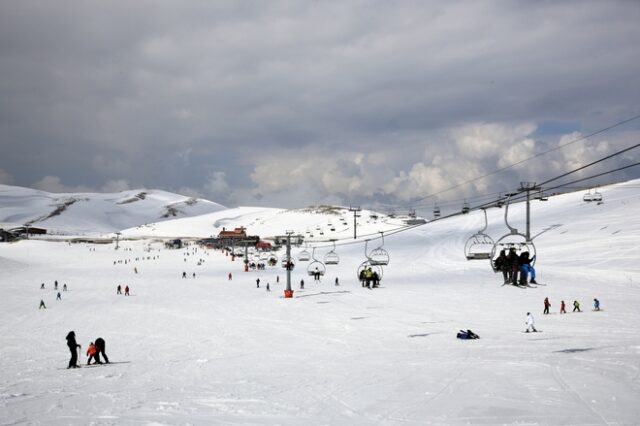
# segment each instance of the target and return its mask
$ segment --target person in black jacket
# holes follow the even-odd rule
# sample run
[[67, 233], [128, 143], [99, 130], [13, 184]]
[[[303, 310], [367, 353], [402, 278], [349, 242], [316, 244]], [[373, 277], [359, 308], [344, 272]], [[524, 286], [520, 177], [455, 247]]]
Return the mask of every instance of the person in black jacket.
[[78, 358], [78, 353], [77, 349], [81, 347], [76, 341], [74, 331], [70, 331], [66, 337], [68, 347], [71, 353], [71, 358], [69, 362], [68, 368], [78, 368], [77, 362]]
[[105, 352], [105, 342], [103, 338], [100, 337], [95, 340], [96, 352], [95, 357], [96, 363], [100, 364], [102, 363], [100, 357], [101, 354], [104, 358], [106, 363], [109, 364], [109, 360]]
[[496, 271], [501, 271], [503, 275], [504, 283], [505, 284], [509, 283], [510, 267], [508, 264], [508, 259], [505, 250], [501, 250], [499, 256], [495, 259], [494, 263]]
[[520, 266], [518, 262], [518, 255], [516, 252], [515, 248], [510, 248], [509, 253], [507, 257], [508, 261], [508, 266], [511, 272], [509, 277], [513, 285], [518, 285], [518, 273], [520, 269]]

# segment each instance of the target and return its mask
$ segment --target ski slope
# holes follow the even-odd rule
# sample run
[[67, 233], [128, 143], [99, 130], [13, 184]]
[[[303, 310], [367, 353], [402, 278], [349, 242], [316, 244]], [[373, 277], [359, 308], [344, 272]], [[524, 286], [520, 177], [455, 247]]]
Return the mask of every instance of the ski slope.
[[[243, 264], [217, 251], [191, 247], [167, 251], [155, 237], [173, 235], [207, 236], [224, 227], [247, 226], [250, 233], [316, 230], [314, 224], [327, 225], [327, 218], [313, 213], [242, 207], [125, 230], [118, 251], [112, 245], [92, 245], [33, 240], [0, 245], [0, 274], [4, 296], [0, 301], [0, 353], [4, 368], [0, 373], [0, 424], [195, 425], [499, 425], [635, 425], [640, 423], [640, 334], [637, 329], [640, 301], [640, 217], [640, 180], [600, 188], [606, 202], [601, 205], [583, 203], [581, 193], [567, 194], [532, 203], [532, 235], [536, 236], [538, 281], [546, 285], [533, 288], [502, 286], [501, 276], [492, 272], [487, 261], [466, 261], [463, 255], [464, 241], [485, 224], [481, 211], [431, 223], [385, 237], [385, 246], [391, 257], [380, 289], [362, 289], [355, 271], [364, 258], [364, 244], [345, 238], [336, 242], [341, 264], [328, 267], [321, 283], [315, 284], [300, 261], [292, 274], [294, 299], [284, 299], [285, 275], [281, 267], [243, 273]], [[64, 338], [73, 329], [84, 353], [90, 341], [103, 336], [112, 365], [66, 370], [69, 355]], [[507, 232], [503, 209], [488, 209], [489, 233], [495, 240]], [[523, 230], [524, 204], [509, 207], [509, 224]], [[386, 219], [368, 223], [362, 218], [362, 232], [375, 235], [378, 228], [396, 226]], [[523, 334], [526, 312], [533, 312], [540, 333]], [[464, 342], [454, 337], [459, 329], [473, 329], [482, 339]], [[70, 288], [55, 301], [54, 279]], [[117, 284], [131, 286], [131, 296], [116, 295]], [[551, 315], [542, 316], [544, 297], [551, 299]], [[317, 258], [331, 248], [318, 238]], [[570, 313], [573, 300], [581, 301], [583, 313]], [[602, 311], [592, 312], [592, 298], [600, 299]], [[560, 300], [565, 300], [569, 314], [558, 315]], [[48, 309], [37, 310], [41, 298]]]

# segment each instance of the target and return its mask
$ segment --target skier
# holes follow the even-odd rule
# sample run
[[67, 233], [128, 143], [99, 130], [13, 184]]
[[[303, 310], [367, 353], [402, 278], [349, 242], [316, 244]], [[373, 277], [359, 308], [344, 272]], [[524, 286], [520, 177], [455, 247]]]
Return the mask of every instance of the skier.
[[117, 288], [117, 294], [122, 294], [122, 289], [121, 285], [118, 285]]
[[96, 363], [101, 364], [100, 356], [101, 354], [104, 358], [106, 363], [109, 364], [109, 360], [105, 352], [105, 346], [106, 346], [105, 342], [103, 338], [100, 337], [95, 340], [96, 352], [95, 358], [96, 362]]
[[596, 298], [594, 298], [594, 309], [595, 311], [599, 311], [600, 309], [600, 303], [598, 299]]
[[257, 288], [260, 288], [260, 279], [258, 278], [257, 277], [256, 282]]
[[67, 287], [66, 282], [63, 286], [63, 291], [67, 291]]
[[304, 281], [305, 280], [301, 279], [300, 284], [300, 289], [304, 289]]
[[230, 271], [228, 274], [228, 280], [231, 281], [232, 279], [232, 274]]
[[59, 291], [57, 294], [56, 300], [61, 300], [61, 294]]
[[129, 296], [130, 295], [129, 292], [129, 287], [128, 284], [125, 288], [125, 292], [124, 294], [125, 296]]
[[192, 276], [195, 280], [196, 276], [195, 271], [192, 275]]
[[46, 307], [44, 302], [41, 298], [40, 306], [39, 304], [39, 309], [43, 309], [42, 308], [46, 309]]
[[76, 342], [75, 335], [74, 331], [70, 331], [66, 337], [68, 347], [71, 353], [71, 357], [69, 363], [68, 368], [76, 368], [80, 367], [77, 364], [78, 354], [77, 350], [80, 350], [81, 346]]
[[527, 312], [527, 317], [526, 322], [527, 328], [526, 330], [527, 334], [530, 330], [530, 328], [533, 332], [537, 332], [537, 330], [535, 328], [535, 322], [533, 316], [530, 312]]
[[42, 283], [40, 289], [45, 289], [45, 283]]
[[339, 286], [339, 280], [337, 276], [335, 279], [335, 286]]
[[543, 314], [549, 314], [549, 309], [551, 305], [549, 301], [548, 297], [545, 297], [544, 302], [544, 309]]
[[574, 307], [573, 312], [577, 312], [575, 311], [581, 312], [580, 307], [580, 305], [578, 301], [576, 300], [574, 300], [573, 305]]
[[561, 301], [560, 310], [560, 314], [566, 314], [566, 308], [565, 310], [566, 306], [564, 300]]
[[505, 250], [501, 250], [499, 255], [496, 259], [494, 263], [495, 269], [502, 272], [505, 285], [509, 282], [509, 272], [508, 259]]
[[184, 279], [188, 278], [187, 277], [186, 271], [183, 271], [182, 278]]
[[266, 287], [266, 291], [270, 291], [270, 286], [268, 282], [267, 281]]
[[279, 283], [279, 274], [276, 278], [276, 283]]
[[86, 353], [86, 354], [88, 357], [87, 365], [90, 365], [92, 360], [94, 360], [94, 363], [98, 363], [96, 362], [95, 361], [95, 357], [97, 350], [95, 345], [94, 342], [90, 342], [90, 344]]
[[137, 267], [134, 267], [134, 271], [136, 275], [138, 272]]
[[55, 280], [54, 285], [54, 290], [57, 290], [58, 288], [58, 284], [57, 280]]
[[520, 266], [520, 270], [521, 274], [520, 283], [522, 285], [527, 285], [527, 278], [530, 273], [531, 276], [530, 283], [537, 284], [535, 279], [536, 275], [536, 272], [533, 266], [531, 266], [531, 262], [535, 259], [529, 259], [529, 251], [524, 251], [526, 252], [521, 253], [518, 259], [518, 262]]

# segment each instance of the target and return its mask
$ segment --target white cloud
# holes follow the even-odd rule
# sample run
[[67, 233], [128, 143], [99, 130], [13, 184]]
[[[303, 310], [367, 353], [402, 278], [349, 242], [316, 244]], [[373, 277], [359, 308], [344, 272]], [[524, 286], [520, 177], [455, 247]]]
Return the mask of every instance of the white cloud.
[[39, 181], [33, 184], [34, 188], [48, 192], [57, 193], [73, 193], [94, 192], [91, 188], [84, 186], [70, 186], [64, 185], [59, 177], [53, 176], [45, 176]]
[[0, 168], [0, 184], [4, 184], [9, 185], [13, 182], [13, 178], [9, 173], [4, 170]]

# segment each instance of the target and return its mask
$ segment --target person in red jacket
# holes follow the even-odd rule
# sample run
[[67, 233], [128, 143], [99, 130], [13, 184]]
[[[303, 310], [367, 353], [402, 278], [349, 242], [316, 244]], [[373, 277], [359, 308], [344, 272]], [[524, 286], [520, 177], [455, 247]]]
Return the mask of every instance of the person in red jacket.
[[125, 296], [129, 296], [129, 287], [128, 284], [125, 288]]
[[87, 365], [90, 365], [93, 359], [95, 364], [95, 357], [97, 350], [95, 345], [92, 341], [88, 347], [87, 354], [88, 358]]
[[544, 310], [543, 314], [549, 314], [549, 309], [551, 305], [549, 301], [548, 297], [545, 297], [544, 302]]
[[560, 310], [560, 314], [566, 314], [566, 306], [564, 300], [561, 301]]

